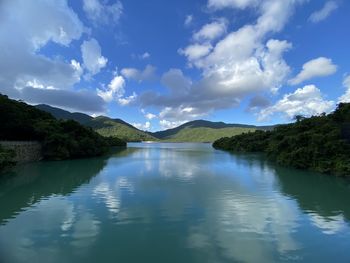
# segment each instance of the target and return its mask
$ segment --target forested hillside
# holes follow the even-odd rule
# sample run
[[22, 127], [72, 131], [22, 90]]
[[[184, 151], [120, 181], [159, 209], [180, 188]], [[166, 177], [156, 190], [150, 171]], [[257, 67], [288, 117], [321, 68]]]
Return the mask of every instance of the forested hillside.
[[[0, 140], [5, 140], [28, 141], [33, 140], [42, 142], [43, 148], [43, 154], [44, 158], [57, 160], [102, 155], [108, 150], [109, 146], [124, 146], [127, 144], [124, 141], [117, 138], [106, 138], [93, 131], [91, 128], [87, 128], [75, 121], [71, 120], [57, 120], [50, 114], [34, 107], [21, 102], [9, 99], [8, 96], [0, 95], [0, 121], [1, 125], [0, 132]], [[10, 151], [0, 150], [0, 167], [8, 164]]]
[[105, 137], [115, 137], [129, 142], [134, 141], [153, 141], [158, 139], [145, 132], [140, 130], [128, 123], [120, 119], [113, 119], [105, 116], [101, 116], [94, 118], [86, 114], [80, 113], [74, 113], [44, 104], [34, 106], [37, 108], [45, 111], [53, 115], [56, 119], [71, 120], [75, 120], [81, 124], [92, 128], [101, 135]]
[[195, 120], [181, 125], [175, 128], [153, 133], [152, 135], [158, 138], [166, 141], [177, 142], [212, 142], [218, 139], [223, 137], [227, 137], [237, 135], [245, 132], [254, 131], [258, 129], [272, 129], [272, 126], [262, 126], [260, 127], [252, 125], [236, 124], [227, 124], [223, 122], [214, 122], [203, 120]]
[[218, 149], [237, 152], [264, 152], [271, 158], [283, 165], [304, 169], [310, 169], [321, 172], [342, 176], [350, 176], [350, 103], [341, 103], [334, 112], [328, 115], [314, 116], [310, 118], [304, 118], [298, 115], [296, 123], [278, 126], [272, 131], [257, 131], [228, 138], [228, 137], [220, 139], [214, 142], [213, 146]]

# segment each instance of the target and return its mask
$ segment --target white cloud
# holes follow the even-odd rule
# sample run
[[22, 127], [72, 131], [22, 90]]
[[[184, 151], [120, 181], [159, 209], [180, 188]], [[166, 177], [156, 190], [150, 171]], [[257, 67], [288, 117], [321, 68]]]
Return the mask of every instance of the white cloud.
[[145, 118], [149, 119], [150, 120], [151, 120], [157, 117], [156, 115], [151, 113], [147, 113], [146, 115], [145, 113]]
[[92, 38], [92, 39], [83, 42], [81, 46], [81, 49], [84, 67], [89, 71], [89, 76], [95, 75], [95, 74], [99, 73], [101, 69], [105, 67], [108, 61], [108, 59], [102, 56], [101, 53], [101, 48], [99, 44], [96, 39]]
[[97, 91], [98, 95], [105, 100], [105, 101], [110, 102], [114, 99], [115, 95], [118, 98], [122, 97], [124, 95], [125, 91], [124, 86], [125, 88], [125, 81], [123, 77], [119, 75], [116, 75], [109, 84], [107, 90], [103, 90], [99, 89]]
[[149, 131], [151, 128], [151, 123], [148, 121], [143, 124], [141, 123], [132, 123], [133, 126], [140, 130]]
[[71, 88], [79, 82], [82, 71], [80, 63], [75, 60], [65, 59], [54, 54], [49, 58], [39, 51], [49, 43], [69, 47], [72, 41], [80, 39], [85, 29], [78, 17], [68, 5], [66, 0], [57, 0], [35, 1], [6, 0], [1, 2], [0, 15], [1, 19], [0, 28], [0, 92], [16, 99], [21, 99], [30, 103], [47, 103], [56, 106], [77, 111], [92, 112], [104, 112], [104, 102], [95, 93], [81, 90], [77, 92]]
[[165, 120], [161, 120], [160, 119], [159, 124], [161, 128], [161, 130], [171, 129], [179, 126], [180, 125], [185, 123], [187, 121], [171, 121]]
[[128, 79], [132, 79], [136, 81], [141, 82], [149, 80], [152, 80], [156, 78], [155, 71], [156, 73], [156, 69], [155, 67], [151, 65], [147, 65], [144, 70], [140, 70], [135, 68], [124, 68], [121, 70], [121, 74], [126, 78]]
[[185, 49], [179, 49], [179, 54], [186, 56], [189, 61], [190, 62], [194, 61], [203, 57], [209, 54], [209, 53], [212, 49], [212, 47], [210, 44], [206, 43], [202, 44], [195, 44], [187, 46]]
[[208, 7], [211, 8], [215, 9], [232, 8], [244, 9], [251, 6], [256, 6], [259, 2], [259, 0], [209, 0], [208, 3]]
[[116, 24], [119, 20], [123, 12], [123, 7], [121, 2], [117, 1], [113, 4], [109, 5], [104, 3], [106, 1], [94, 0], [83, 0], [83, 9], [85, 12], [88, 18], [92, 21], [94, 25], [109, 25], [112, 23]]
[[112, 100], [116, 100], [121, 106], [125, 106], [128, 105], [136, 100], [137, 96], [137, 95], [134, 91], [132, 95], [125, 97], [125, 80], [122, 76], [115, 73], [115, 75], [111, 81], [106, 89], [97, 89], [97, 94], [107, 102], [111, 102]]
[[188, 107], [181, 106], [177, 107], [165, 107], [159, 114], [159, 118], [174, 122], [178, 121], [187, 122], [185, 121], [196, 119], [204, 115], [204, 114], [200, 109], [192, 107]]
[[141, 57], [142, 59], [146, 59], [150, 58], [151, 55], [147, 52], [146, 52], [142, 54]]
[[285, 116], [289, 119], [293, 118], [297, 115], [310, 116], [314, 115], [318, 115], [324, 112], [329, 113], [334, 107], [334, 102], [325, 100], [322, 95], [320, 90], [316, 86], [312, 85], [308, 85], [298, 89], [293, 93], [288, 94], [284, 95], [282, 99], [278, 101], [275, 105], [268, 107], [264, 109], [260, 112], [259, 120], [265, 120], [277, 113], [279, 113]]
[[193, 35], [193, 39], [196, 41], [211, 41], [216, 39], [220, 37], [224, 34], [225, 34], [227, 27], [227, 21], [223, 19], [219, 20], [205, 25], [197, 32]]
[[193, 20], [193, 15], [187, 15], [185, 19], [184, 24], [186, 26], [190, 26], [192, 24]]
[[73, 67], [75, 71], [75, 75], [78, 81], [80, 81], [80, 78], [83, 73], [83, 68], [82, 68], [80, 63], [77, 61], [73, 59], [72, 61], [71, 59], [71, 66]]
[[314, 22], [312, 23], [317, 23], [324, 20], [328, 17], [339, 7], [336, 1], [329, 1], [327, 2], [326, 2], [322, 9], [319, 10], [311, 14], [310, 18], [309, 16], [309, 21]]
[[346, 76], [343, 82], [344, 87], [347, 89], [345, 94], [343, 95], [339, 98], [339, 102], [348, 103], [350, 103], [350, 75]]
[[267, 0], [265, 1], [209, 1], [209, 5], [217, 8], [232, 7], [243, 8], [254, 5], [259, 15], [255, 23], [247, 24], [236, 30], [225, 35], [215, 45], [208, 42], [198, 42], [191, 38], [191, 43], [187, 47], [180, 49], [179, 53], [185, 56], [189, 64], [199, 70], [201, 74], [201, 78], [195, 82], [190, 80], [191, 85], [185, 88], [176, 88], [182, 92], [175, 93], [173, 91], [166, 95], [153, 92], [146, 92], [139, 97], [143, 107], [150, 106], [156, 106], [166, 108], [170, 108], [174, 115], [182, 109], [190, 108], [204, 116], [218, 109], [224, 109], [238, 106], [242, 99], [256, 94], [269, 93], [275, 94], [286, 81], [291, 69], [283, 58], [285, 52], [291, 49], [292, 44], [284, 40], [272, 39], [267, 37], [282, 30], [293, 12], [296, 5], [303, 2], [303, 0]]
[[143, 109], [141, 109], [141, 113], [143, 114], [146, 119], [151, 120], [157, 118], [157, 115], [147, 112]]
[[124, 97], [118, 98], [117, 102], [122, 106], [126, 106], [129, 105], [134, 102], [137, 98], [137, 95], [134, 91], [133, 94], [127, 97]]
[[303, 68], [301, 72], [294, 78], [289, 81], [291, 85], [296, 85], [301, 83], [307, 80], [317, 77], [323, 77], [328, 76], [334, 74], [337, 70], [337, 66], [333, 63], [331, 59], [323, 57], [319, 57], [319, 58], [311, 60], [305, 63], [302, 68]]

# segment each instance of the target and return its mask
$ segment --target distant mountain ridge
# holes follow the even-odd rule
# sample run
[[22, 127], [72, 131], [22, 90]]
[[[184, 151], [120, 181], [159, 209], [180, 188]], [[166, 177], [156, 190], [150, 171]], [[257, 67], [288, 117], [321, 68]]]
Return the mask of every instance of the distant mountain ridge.
[[165, 130], [152, 133], [152, 135], [160, 139], [166, 139], [170, 140], [172, 139], [176, 139], [176, 135], [183, 130], [188, 129], [196, 130], [196, 128], [205, 128], [214, 130], [213, 132], [215, 132], [215, 130], [218, 130], [226, 129], [226, 131], [229, 131], [228, 127], [229, 128], [237, 128], [232, 130], [242, 129], [242, 131], [259, 130], [269, 130], [273, 129], [273, 126], [258, 126], [242, 124], [229, 124], [222, 122], [213, 122], [205, 120], [194, 120], [196, 121], [191, 121], [183, 124], [175, 128]]
[[95, 118], [86, 114], [80, 113], [72, 113], [68, 111], [58, 108], [43, 104], [34, 106], [37, 108], [44, 111], [49, 113], [58, 119], [62, 119], [67, 120], [71, 119], [76, 121], [83, 125], [93, 128], [95, 131], [104, 136], [108, 136], [117, 137], [124, 140], [131, 142], [132, 141], [137, 141], [156, 140], [158, 139], [149, 134], [145, 132], [140, 130], [128, 123], [120, 119], [114, 119], [104, 116], [100, 116]]
[[92, 120], [94, 118], [86, 114], [77, 112], [72, 113], [68, 111], [58, 108], [54, 107], [44, 104], [40, 104], [35, 106], [38, 109], [42, 110], [51, 114], [56, 118], [58, 119], [62, 119], [66, 120], [71, 119], [76, 121], [80, 123], [80, 124], [84, 124]]
[[272, 130], [274, 126], [258, 126], [242, 124], [229, 124], [222, 122], [213, 122], [205, 120], [196, 120], [185, 123], [175, 128], [156, 132], [150, 132], [142, 131], [121, 119], [114, 119], [104, 116], [92, 117], [86, 114], [80, 113], [74, 113], [44, 104], [36, 105], [37, 108], [50, 113], [58, 119], [72, 119], [84, 125], [92, 128], [100, 134], [104, 136], [110, 136], [119, 138], [130, 142], [135, 141], [155, 141], [162, 140], [172, 142], [212, 142], [223, 137], [229, 137], [243, 133], [250, 132], [257, 130]]

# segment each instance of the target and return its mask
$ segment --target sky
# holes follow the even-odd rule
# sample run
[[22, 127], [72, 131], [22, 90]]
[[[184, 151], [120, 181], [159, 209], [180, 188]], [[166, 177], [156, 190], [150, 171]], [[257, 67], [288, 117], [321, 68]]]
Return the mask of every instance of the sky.
[[350, 1], [343, 0], [148, 0], [0, 0], [0, 93], [31, 104], [47, 104], [75, 112], [83, 112], [93, 116], [104, 115], [125, 120], [140, 129], [152, 131], [167, 129], [195, 119], [262, 125], [290, 122], [297, 115], [311, 116], [333, 111], [339, 102], [350, 102]]

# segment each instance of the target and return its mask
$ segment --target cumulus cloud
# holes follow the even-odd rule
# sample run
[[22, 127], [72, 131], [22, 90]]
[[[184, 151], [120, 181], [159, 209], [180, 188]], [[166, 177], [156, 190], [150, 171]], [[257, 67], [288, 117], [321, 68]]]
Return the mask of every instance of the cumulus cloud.
[[146, 81], [153, 80], [156, 78], [156, 73], [155, 75], [156, 69], [155, 67], [151, 65], [147, 65], [144, 70], [140, 70], [135, 68], [123, 68], [121, 71], [121, 73], [125, 78], [134, 80], [140, 82]]
[[132, 123], [133, 126], [140, 130], [149, 131], [151, 128], [151, 124], [148, 120], [147, 122], [143, 123], [145, 124], [141, 123]]
[[324, 20], [328, 17], [337, 9], [338, 9], [338, 5], [336, 1], [327, 1], [321, 10], [316, 11], [310, 15], [309, 20], [310, 21], [314, 23], [317, 23]]
[[100, 25], [109, 25], [112, 23], [116, 24], [119, 20], [123, 12], [123, 6], [121, 2], [117, 1], [113, 4], [109, 5], [104, 2], [106, 1], [94, 0], [83, 0], [83, 10], [85, 11], [86, 15], [92, 22], [95, 26]]
[[159, 118], [162, 119], [172, 120], [174, 121], [176, 120], [185, 121], [198, 118], [198, 117], [203, 116], [203, 114], [199, 109], [190, 107], [185, 107], [181, 106], [179, 107], [167, 107], [162, 110], [159, 115]]
[[67, 61], [55, 55], [53, 59], [41, 54], [41, 49], [49, 43], [69, 47], [72, 41], [80, 39], [84, 31], [84, 27], [78, 17], [68, 5], [66, 0], [27, 1], [13, 0], [5, 0], [0, 2], [0, 15], [1, 19], [0, 28], [0, 92], [16, 99], [20, 99], [32, 103], [47, 103], [69, 109], [88, 112], [100, 112], [104, 110], [104, 103], [95, 94], [85, 91], [72, 91], [72, 86], [80, 81], [82, 73], [82, 68], [79, 62], [75, 59]]
[[136, 92], [129, 96], [125, 96], [125, 80], [122, 76], [117, 74], [117, 72], [111, 81], [108, 85], [107, 88], [101, 89], [97, 89], [97, 93], [104, 101], [109, 102], [113, 101], [114, 100], [122, 106], [125, 106], [130, 104], [136, 100], [137, 96]]
[[185, 123], [187, 121], [171, 121], [165, 120], [161, 120], [160, 119], [159, 124], [162, 130], [171, 129], [179, 126], [180, 125]]
[[256, 6], [259, 2], [259, 0], [209, 0], [208, 3], [208, 7], [211, 8], [215, 9], [232, 8], [244, 9], [250, 6]]
[[212, 49], [212, 45], [208, 43], [204, 43], [202, 44], [195, 44], [187, 46], [185, 49], [179, 49], [179, 54], [186, 56], [190, 63], [205, 56], [209, 54]]
[[88, 76], [92, 76], [100, 72], [100, 70], [106, 66], [108, 61], [108, 59], [102, 56], [101, 53], [101, 48], [99, 44], [96, 39], [92, 38], [92, 39], [83, 42], [81, 46], [81, 49], [83, 61], [84, 66], [89, 72]]
[[350, 103], [350, 75], [349, 75], [347, 76], [346, 76], [343, 82], [343, 84], [346, 89], [346, 93], [339, 98], [339, 102], [348, 103]]
[[142, 114], [143, 114], [146, 119], [151, 120], [157, 118], [157, 115], [156, 115], [152, 113], [147, 112], [143, 109], [141, 109]]
[[277, 113], [281, 114], [290, 119], [294, 118], [297, 115], [310, 116], [314, 115], [318, 115], [324, 112], [327, 113], [331, 111], [334, 107], [334, 102], [325, 100], [322, 95], [321, 91], [314, 85], [309, 85], [298, 89], [293, 93], [288, 94], [284, 95], [282, 99], [278, 101], [275, 105], [268, 107], [264, 109], [260, 112], [259, 120], [265, 120]]
[[193, 39], [196, 41], [211, 41], [216, 39], [220, 37], [226, 32], [227, 28], [227, 21], [223, 19], [219, 20], [205, 25], [197, 32], [193, 35]]
[[337, 70], [337, 66], [333, 63], [331, 59], [323, 57], [319, 57], [319, 58], [311, 60], [307, 62], [303, 65], [302, 70], [297, 76], [289, 81], [291, 85], [296, 85], [301, 83], [307, 80], [317, 77], [323, 77], [328, 76], [334, 74]]
[[[181, 111], [183, 121], [207, 115], [218, 109], [223, 109], [235, 107], [246, 97], [259, 93], [276, 93], [281, 86], [285, 83], [290, 72], [290, 68], [283, 58], [285, 52], [291, 49], [292, 44], [284, 40], [271, 39], [267, 37], [282, 30], [293, 12], [296, 5], [303, 2], [303, 0], [289, 0], [281, 1], [277, 0], [257, 1], [223, 1], [209, 1], [208, 5], [216, 9], [225, 8], [243, 8], [254, 7], [259, 15], [255, 23], [247, 24], [236, 30], [221, 36], [215, 44], [208, 40], [203, 40], [204, 36], [191, 38], [191, 43], [186, 47], [179, 49], [179, 53], [185, 56], [189, 65], [201, 71], [201, 79], [194, 81], [185, 81], [181, 88], [174, 89], [181, 91], [176, 93], [168, 85], [168, 91], [165, 95], [153, 92], [146, 92], [139, 97], [142, 107], [157, 106], [174, 112], [174, 116]], [[183, 112], [182, 109], [192, 109], [190, 113]], [[196, 33], [201, 32], [202, 28]]]

